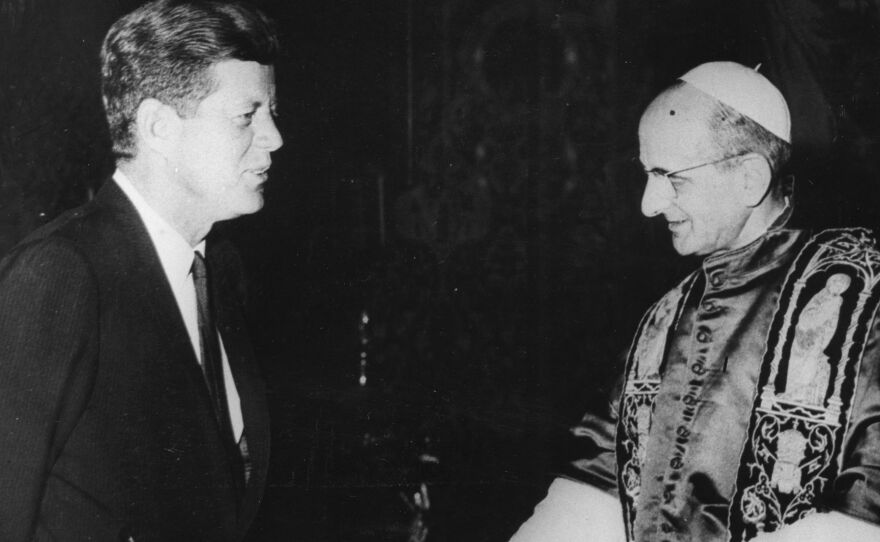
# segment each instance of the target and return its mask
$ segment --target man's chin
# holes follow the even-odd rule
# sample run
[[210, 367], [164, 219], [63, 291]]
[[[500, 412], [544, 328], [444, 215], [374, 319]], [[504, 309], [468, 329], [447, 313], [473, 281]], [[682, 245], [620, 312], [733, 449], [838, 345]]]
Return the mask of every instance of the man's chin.
[[673, 248], [679, 256], [690, 256], [696, 254], [696, 249], [692, 245], [687, 242], [687, 239], [682, 237], [683, 236], [673, 234], [672, 238], [672, 242]]
[[252, 214], [256, 213], [261, 210], [264, 206], [264, 199], [260, 196], [257, 200], [253, 202], [249, 209], [243, 212], [242, 214]]
[[262, 209], [264, 205], [263, 185], [260, 185], [251, 190], [249, 194], [249, 199], [245, 206], [250, 208], [249, 213], [254, 213]]
[[261, 210], [264, 205], [264, 200], [261, 193], [255, 192], [248, 195], [248, 199], [239, 201], [237, 205], [228, 213], [229, 216], [223, 220], [231, 220], [241, 216], [253, 214]]

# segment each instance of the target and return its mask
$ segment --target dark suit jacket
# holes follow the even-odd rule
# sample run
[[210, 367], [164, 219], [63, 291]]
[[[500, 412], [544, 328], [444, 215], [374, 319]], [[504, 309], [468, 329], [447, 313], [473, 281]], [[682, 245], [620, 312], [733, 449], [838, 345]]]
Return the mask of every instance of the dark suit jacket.
[[236, 490], [230, 458], [224, 450], [203, 377], [178, 308], [149, 235], [131, 203], [114, 182], [108, 181], [93, 202], [67, 213], [27, 238], [0, 263], [0, 540], [154, 540], [221, 541], [241, 539], [254, 516], [264, 490], [268, 460], [268, 422], [264, 390], [245, 331], [240, 301], [240, 265], [232, 248], [209, 238], [207, 249], [218, 324], [240, 396], [253, 471], [245, 491]]

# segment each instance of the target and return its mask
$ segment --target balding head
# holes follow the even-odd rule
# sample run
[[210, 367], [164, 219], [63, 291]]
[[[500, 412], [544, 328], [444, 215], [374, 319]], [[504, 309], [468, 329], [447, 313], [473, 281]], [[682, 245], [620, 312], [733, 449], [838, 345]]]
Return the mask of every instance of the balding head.
[[[702, 124], [702, 130], [687, 126], [688, 133], [701, 133], [702, 141], [694, 143], [702, 148], [706, 145], [711, 145], [719, 152], [729, 156], [753, 152], [765, 158], [774, 176], [780, 172], [790, 157], [791, 145], [752, 119], [690, 84], [683, 81], [677, 81], [654, 99], [644, 113], [640, 125], [640, 133], [644, 124], [650, 118], [652, 123], [664, 120], [661, 124], [670, 130], [682, 129], [678, 134], [683, 134], [687, 123]], [[669, 134], [676, 139], [683, 135]]]
[[642, 163], [655, 162], [662, 163], [662, 158], [674, 157], [683, 164], [695, 164], [707, 157], [721, 155], [725, 150], [718, 145], [712, 132], [710, 120], [714, 115], [718, 102], [690, 85], [679, 83], [665, 90], [652, 101], [642, 116], [639, 126], [640, 151], [643, 156], [647, 155], [651, 159]]

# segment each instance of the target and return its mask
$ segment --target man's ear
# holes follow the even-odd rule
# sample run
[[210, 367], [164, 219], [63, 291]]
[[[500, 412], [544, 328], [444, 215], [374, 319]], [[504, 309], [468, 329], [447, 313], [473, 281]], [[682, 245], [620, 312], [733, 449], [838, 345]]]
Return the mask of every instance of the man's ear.
[[174, 108], [152, 98], [147, 98], [142, 101], [138, 107], [136, 114], [136, 133], [141, 145], [163, 156], [167, 156], [176, 147], [181, 127], [181, 119]]
[[754, 153], [750, 153], [741, 158], [740, 168], [739, 168], [743, 202], [747, 207], [757, 207], [766, 197], [770, 189], [770, 185], [772, 177], [772, 171], [766, 158], [760, 154]]

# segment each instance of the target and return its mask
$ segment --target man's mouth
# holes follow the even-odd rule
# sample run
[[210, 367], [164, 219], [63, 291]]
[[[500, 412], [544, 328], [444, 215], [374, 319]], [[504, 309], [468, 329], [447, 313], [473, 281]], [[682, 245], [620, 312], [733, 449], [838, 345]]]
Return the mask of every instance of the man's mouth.
[[265, 166], [267, 167], [246, 170], [251, 174], [261, 179], [261, 183], [267, 181], [268, 177], [269, 166]]
[[687, 223], [686, 219], [682, 220], [675, 221], [669, 220], [668, 223], [668, 229], [674, 232], [680, 229]]

